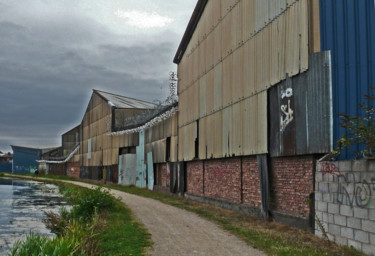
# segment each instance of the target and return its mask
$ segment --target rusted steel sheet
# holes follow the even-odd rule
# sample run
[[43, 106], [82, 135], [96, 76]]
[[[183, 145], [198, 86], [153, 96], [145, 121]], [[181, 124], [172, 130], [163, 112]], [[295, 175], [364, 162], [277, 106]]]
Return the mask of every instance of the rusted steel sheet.
[[326, 153], [332, 151], [332, 89], [331, 66], [330, 52], [313, 53], [309, 59], [309, 63], [310, 69], [306, 72], [292, 78], [287, 79], [273, 88], [269, 90], [270, 110], [270, 152], [271, 156], [283, 156], [298, 155], [320, 153]]

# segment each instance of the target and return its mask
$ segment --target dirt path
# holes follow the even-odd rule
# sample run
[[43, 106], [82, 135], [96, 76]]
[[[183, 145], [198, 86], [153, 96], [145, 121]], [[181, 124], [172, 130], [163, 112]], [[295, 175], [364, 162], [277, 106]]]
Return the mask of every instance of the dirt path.
[[[215, 224], [202, 218], [195, 214], [160, 202], [156, 200], [138, 196], [115, 190], [110, 190], [114, 195], [121, 198], [122, 202], [126, 204], [133, 212], [138, 220], [142, 222], [152, 236], [153, 246], [149, 253], [156, 256], [176, 255], [178, 256], [187, 255], [212, 255], [216, 256], [223, 255], [265, 255], [264, 253], [249, 246], [246, 243], [225, 231]], [[80, 182], [64, 181], [81, 186], [91, 188], [92, 185]]]

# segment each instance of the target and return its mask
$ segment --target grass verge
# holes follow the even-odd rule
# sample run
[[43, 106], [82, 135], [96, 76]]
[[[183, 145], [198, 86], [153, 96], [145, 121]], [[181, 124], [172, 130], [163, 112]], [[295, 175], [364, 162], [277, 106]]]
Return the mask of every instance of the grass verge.
[[148, 190], [137, 188], [133, 186], [109, 185], [105, 185], [105, 187], [141, 196], [155, 199], [167, 204], [193, 212], [203, 217], [216, 223], [226, 230], [243, 240], [253, 247], [261, 250], [270, 255], [314, 255], [318, 256], [323, 255], [364, 255], [364, 254], [352, 248], [345, 247], [341, 247], [333, 243], [328, 243], [326, 240], [318, 238], [309, 232], [274, 222], [270, 222], [254, 216], [250, 216], [222, 208], [212, 205], [203, 204], [198, 202], [162, 192], [152, 192]]
[[9, 255], [15, 256], [38, 255], [54, 255], [58, 256], [71, 255], [144, 255], [147, 248], [151, 246], [151, 240], [149, 234], [142, 225], [135, 221], [131, 212], [126, 206], [116, 199], [106, 190], [99, 188], [93, 190], [69, 184], [58, 182], [53, 182], [59, 186], [61, 192], [65, 198], [73, 207], [69, 211], [64, 208], [57, 214], [50, 212], [46, 213], [47, 219], [44, 221], [47, 227], [57, 236], [53, 239], [44, 237], [31, 233], [27, 236], [26, 240], [15, 244]]
[[[173, 206], [193, 212], [207, 219], [216, 223], [226, 230], [243, 240], [250, 245], [265, 252], [269, 255], [336, 255], [344, 256], [355, 255], [366, 255], [352, 248], [344, 247], [339, 246], [333, 243], [328, 243], [326, 240], [318, 238], [309, 232], [274, 222], [269, 222], [259, 218], [224, 209], [213, 205], [208, 205], [167, 193], [159, 192], [154, 192], [144, 189], [140, 189], [133, 186], [109, 185], [102, 185], [106, 187], [137, 195], [154, 199]], [[98, 184], [92, 181], [73, 180], [93, 184]], [[49, 176], [49, 178], [56, 178], [56, 176]]]

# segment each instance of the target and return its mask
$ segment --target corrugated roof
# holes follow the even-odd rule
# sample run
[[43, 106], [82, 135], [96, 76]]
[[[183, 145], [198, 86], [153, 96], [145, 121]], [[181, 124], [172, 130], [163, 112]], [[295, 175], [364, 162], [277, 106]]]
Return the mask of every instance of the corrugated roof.
[[94, 90], [95, 94], [96, 93], [107, 101], [109, 105], [113, 106], [117, 108], [125, 108], [144, 109], [151, 109], [156, 107], [156, 104], [140, 100], [127, 97], [110, 93], [97, 90]]

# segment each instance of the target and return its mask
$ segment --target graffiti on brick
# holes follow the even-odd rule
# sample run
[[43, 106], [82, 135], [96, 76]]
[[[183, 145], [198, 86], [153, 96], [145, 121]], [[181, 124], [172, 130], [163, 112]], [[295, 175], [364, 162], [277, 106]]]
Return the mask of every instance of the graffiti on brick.
[[372, 195], [375, 191], [375, 178], [371, 178], [371, 181], [363, 180], [360, 182], [356, 182], [355, 178], [355, 174], [353, 172], [349, 172], [344, 175], [337, 175], [338, 180], [337, 197], [337, 203], [342, 204], [348, 204], [352, 209], [354, 205], [361, 208], [365, 208], [370, 206], [371, 198]]
[[324, 162], [322, 163], [321, 164], [321, 172], [324, 174], [328, 174], [334, 176], [341, 175], [341, 173], [338, 167], [335, 163], [331, 162], [333, 163], [328, 162]]

